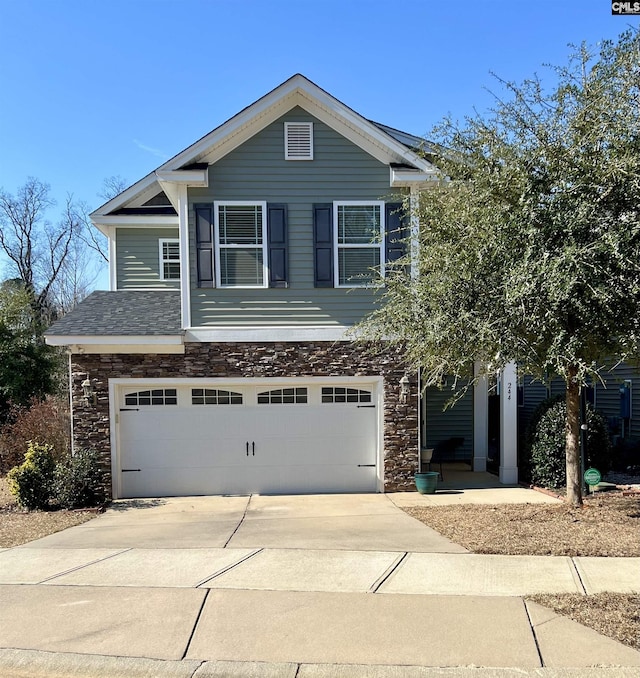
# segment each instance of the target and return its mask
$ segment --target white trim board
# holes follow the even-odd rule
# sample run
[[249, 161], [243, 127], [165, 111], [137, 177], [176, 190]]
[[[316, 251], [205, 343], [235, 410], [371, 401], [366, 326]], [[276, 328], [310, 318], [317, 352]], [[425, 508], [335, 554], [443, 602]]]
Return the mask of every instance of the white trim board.
[[163, 346], [164, 345], [183, 345], [183, 334], [175, 334], [173, 335], [45, 335], [45, 340], [46, 344], [54, 346], [62, 346], [74, 344], [95, 345], [107, 345], [114, 346], [127, 344], [128, 345]]
[[247, 327], [238, 326], [217, 328], [203, 327], [186, 328], [184, 338], [185, 343], [193, 342], [210, 343], [241, 342], [285, 342], [342, 341], [350, 341], [354, 339], [348, 333], [351, 327], [347, 326], [313, 327], [280, 326], [266, 327]]

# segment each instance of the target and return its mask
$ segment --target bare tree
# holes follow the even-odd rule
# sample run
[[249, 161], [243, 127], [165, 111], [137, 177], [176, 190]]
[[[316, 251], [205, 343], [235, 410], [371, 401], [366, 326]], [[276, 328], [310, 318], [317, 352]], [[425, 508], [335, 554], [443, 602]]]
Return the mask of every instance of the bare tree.
[[78, 225], [75, 219], [64, 219], [55, 225], [45, 220], [45, 212], [55, 204], [49, 196], [50, 186], [31, 176], [14, 196], [4, 190], [0, 190], [0, 247], [8, 259], [14, 271], [23, 282], [27, 291], [33, 298], [34, 307], [45, 317], [49, 315], [51, 306], [49, 297], [52, 286], [61, 274], [74, 239], [78, 231]]
[[75, 233], [59, 272], [52, 284], [49, 293], [49, 300], [59, 315], [65, 315], [87, 296], [93, 288], [98, 276], [98, 263], [87, 251], [88, 244], [84, 237], [87, 231], [94, 232], [93, 228], [87, 224], [86, 211], [82, 203], [75, 204], [71, 196], [68, 196], [61, 219], [61, 224], [65, 224], [70, 232]]
[[[91, 224], [88, 216], [91, 211], [85, 203], [78, 203], [76, 215], [82, 222], [82, 227], [80, 233], [80, 238], [86, 245], [97, 253], [104, 262], [108, 262], [108, 251], [106, 238], [96, 229]], [[104, 179], [102, 189], [97, 195], [107, 202], [117, 195], [124, 191], [127, 186], [127, 181], [119, 176], [112, 176]]]
[[107, 202], [117, 195], [118, 195], [126, 189], [128, 184], [127, 180], [117, 174], [106, 178], [103, 181], [103, 189], [97, 194]]

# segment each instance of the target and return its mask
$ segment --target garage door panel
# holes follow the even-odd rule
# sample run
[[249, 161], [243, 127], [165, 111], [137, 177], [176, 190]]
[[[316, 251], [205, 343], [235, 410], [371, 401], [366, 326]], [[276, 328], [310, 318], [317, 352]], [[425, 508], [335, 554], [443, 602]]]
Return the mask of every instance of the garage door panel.
[[378, 411], [374, 406], [363, 407], [353, 403], [292, 404], [268, 403], [257, 405], [185, 405], [180, 406], [151, 406], [120, 412], [120, 466], [124, 471], [121, 476], [121, 495], [125, 497], [166, 496], [209, 494], [360, 492], [375, 492], [377, 484], [376, 464], [378, 444], [377, 423]]

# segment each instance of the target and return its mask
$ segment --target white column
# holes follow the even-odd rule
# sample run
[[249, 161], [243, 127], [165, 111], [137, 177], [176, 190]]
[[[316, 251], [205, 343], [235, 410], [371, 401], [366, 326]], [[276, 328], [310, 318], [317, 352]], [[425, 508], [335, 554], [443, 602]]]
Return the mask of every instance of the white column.
[[410, 199], [409, 203], [410, 211], [410, 224], [411, 238], [410, 243], [411, 265], [411, 275], [412, 279], [417, 279], [419, 270], [419, 234], [420, 228], [418, 212], [419, 208], [419, 193], [417, 187], [412, 186], [410, 190]]
[[[480, 472], [485, 472], [487, 459], [488, 445], [488, 381], [486, 376], [481, 376], [475, 384], [473, 394], [473, 471]], [[474, 376], [478, 375], [481, 369], [481, 364], [477, 361], [474, 366]]]
[[515, 362], [510, 362], [504, 368], [501, 378], [500, 405], [500, 457], [499, 478], [501, 483], [508, 484], [515, 484], [518, 480], [517, 455], [517, 374]]
[[185, 184], [178, 185], [178, 204], [179, 226], [180, 248], [180, 271], [181, 307], [181, 325], [183, 329], [191, 327], [190, 275], [189, 238], [188, 215], [188, 190]]

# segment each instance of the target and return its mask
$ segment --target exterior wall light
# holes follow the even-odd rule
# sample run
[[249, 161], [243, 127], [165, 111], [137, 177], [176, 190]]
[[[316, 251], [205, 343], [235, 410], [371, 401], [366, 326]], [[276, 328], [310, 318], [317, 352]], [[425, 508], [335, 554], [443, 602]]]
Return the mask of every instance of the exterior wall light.
[[407, 403], [409, 397], [410, 391], [410, 380], [406, 374], [399, 380], [400, 390], [400, 403]]
[[83, 399], [87, 407], [91, 404], [95, 406], [97, 403], [97, 396], [94, 390], [88, 375], [87, 374], [87, 378], [83, 381], [81, 385], [83, 390]]

